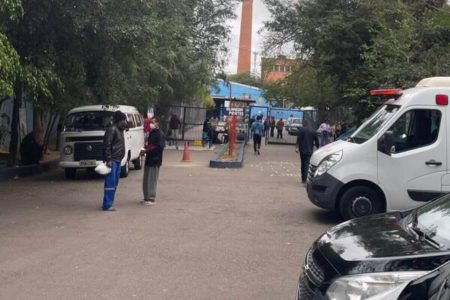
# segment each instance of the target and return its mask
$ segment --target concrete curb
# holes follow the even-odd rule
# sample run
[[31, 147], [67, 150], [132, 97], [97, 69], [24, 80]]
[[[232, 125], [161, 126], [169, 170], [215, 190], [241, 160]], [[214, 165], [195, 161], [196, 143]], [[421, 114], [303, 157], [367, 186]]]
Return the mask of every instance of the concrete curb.
[[0, 181], [4, 181], [12, 179], [18, 177], [23, 177], [30, 176], [42, 173], [49, 170], [56, 168], [58, 165], [59, 159], [44, 162], [37, 164], [22, 166], [11, 167], [11, 168], [0, 169]]
[[242, 168], [243, 166], [245, 147], [246, 143], [240, 143], [241, 146], [239, 152], [237, 160], [233, 161], [222, 161], [218, 159], [220, 154], [221, 154], [221, 151], [217, 152], [214, 152], [213, 157], [210, 161], [210, 168]]

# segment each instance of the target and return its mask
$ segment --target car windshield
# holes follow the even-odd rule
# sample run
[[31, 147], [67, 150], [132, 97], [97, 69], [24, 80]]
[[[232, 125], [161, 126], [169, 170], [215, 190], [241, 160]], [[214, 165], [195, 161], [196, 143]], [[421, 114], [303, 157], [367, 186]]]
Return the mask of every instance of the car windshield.
[[417, 214], [417, 226], [423, 231], [429, 235], [430, 237], [450, 249], [450, 193], [428, 204], [418, 209]]
[[302, 122], [302, 120], [300, 119], [293, 119], [291, 122], [291, 124], [301, 124]]
[[360, 127], [356, 132], [349, 141], [354, 142], [358, 144], [361, 144], [365, 142], [375, 135], [396, 113], [401, 107], [397, 105], [384, 105], [377, 111], [364, 123]]
[[64, 126], [63, 131], [85, 131], [104, 130], [113, 123], [113, 112], [107, 111], [86, 111], [84, 112], [80, 112], [69, 114], [66, 118], [64, 122]]

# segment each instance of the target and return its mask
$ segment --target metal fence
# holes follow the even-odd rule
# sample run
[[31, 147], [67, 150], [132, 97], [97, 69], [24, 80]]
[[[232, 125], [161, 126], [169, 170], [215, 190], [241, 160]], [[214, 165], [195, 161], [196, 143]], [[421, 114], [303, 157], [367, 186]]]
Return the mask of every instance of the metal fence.
[[[181, 141], [187, 141], [191, 142], [197, 140], [202, 140], [203, 125], [204, 121], [208, 118], [214, 117], [216, 113], [216, 109], [213, 109], [201, 107], [175, 106], [170, 106], [166, 114], [161, 116], [160, 124], [161, 128], [166, 136], [166, 140], [168, 141], [169, 145]], [[181, 127], [178, 133], [172, 132], [169, 128], [170, 119], [172, 115], [176, 115], [179, 119], [181, 123]]]

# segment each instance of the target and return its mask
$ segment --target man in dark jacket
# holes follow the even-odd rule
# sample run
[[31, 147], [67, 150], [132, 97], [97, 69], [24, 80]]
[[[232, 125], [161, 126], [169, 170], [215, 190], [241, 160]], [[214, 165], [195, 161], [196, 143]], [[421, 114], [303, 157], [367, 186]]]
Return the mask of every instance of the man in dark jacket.
[[305, 183], [307, 179], [307, 175], [310, 162], [310, 159], [312, 155], [314, 150], [314, 145], [319, 148], [319, 142], [318, 137], [316, 132], [309, 124], [308, 120], [303, 120], [303, 126], [299, 129], [299, 133], [297, 137], [296, 146], [296, 152], [300, 151], [301, 169], [301, 177], [302, 183]]
[[150, 122], [150, 130], [146, 148], [146, 155], [144, 171], [143, 183], [144, 205], [151, 205], [155, 203], [156, 199], [156, 193], [157, 183], [159, 175], [160, 166], [162, 165], [162, 161], [164, 146], [164, 137], [159, 127], [159, 122], [157, 118], [153, 117]]
[[113, 207], [115, 194], [119, 182], [121, 167], [121, 162], [125, 154], [125, 146], [124, 131], [127, 125], [126, 115], [120, 111], [116, 111], [114, 114], [114, 124], [106, 129], [104, 137], [104, 160], [107, 166], [111, 167], [111, 172], [105, 177], [103, 205], [102, 208], [105, 211], [115, 211]]
[[178, 141], [180, 133], [180, 128], [181, 130], [182, 125], [180, 120], [176, 114], [173, 114], [169, 122], [170, 131], [172, 139], [173, 140], [175, 141], [175, 145], [177, 150], [178, 150]]

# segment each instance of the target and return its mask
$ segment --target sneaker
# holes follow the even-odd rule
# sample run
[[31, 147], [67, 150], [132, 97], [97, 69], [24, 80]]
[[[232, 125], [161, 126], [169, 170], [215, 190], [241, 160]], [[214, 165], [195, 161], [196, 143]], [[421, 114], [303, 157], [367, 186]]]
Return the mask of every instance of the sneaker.
[[111, 212], [115, 212], [117, 210], [113, 207], [109, 207], [108, 209], [103, 209], [103, 211]]
[[258, 149], [257, 154], [260, 155], [260, 151]]
[[154, 204], [156, 202], [153, 200], [145, 200], [141, 203], [143, 203], [143, 205], [150, 206]]

